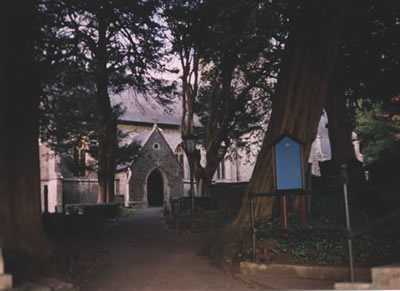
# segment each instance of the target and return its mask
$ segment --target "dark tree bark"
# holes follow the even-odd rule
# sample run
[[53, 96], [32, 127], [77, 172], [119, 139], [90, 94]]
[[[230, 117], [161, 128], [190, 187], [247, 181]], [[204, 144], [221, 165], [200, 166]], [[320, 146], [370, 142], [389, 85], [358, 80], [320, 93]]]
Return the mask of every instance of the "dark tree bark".
[[107, 91], [107, 87], [103, 88], [101, 80], [98, 84], [98, 92], [97, 96], [98, 100], [97, 106], [98, 108], [97, 113], [100, 126], [97, 132], [99, 144], [98, 149], [98, 171], [97, 169], [99, 188], [98, 199], [97, 203], [113, 202], [115, 197], [114, 184], [114, 180], [116, 164], [117, 134], [117, 122], [113, 116]]
[[188, 47], [182, 47], [179, 53], [179, 57], [181, 65], [183, 71], [181, 79], [182, 79], [182, 109], [181, 128], [182, 136], [189, 133], [194, 134], [194, 106], [195, 100], [197, 96], [198, 91], [199, 71], [199, 58], [198, 53], [195, 49]]
[[[182, 105], [181, 128], [181, 135], [182, 139], [187, 134], [195, 134], [194, 115], [194, 106], [198, 91], [199, 73], [199, 65], [200, 59], [197, 50], [189, 46], [185, 47], [183, 43], [179, 42], [180, 49], [178, 51], [179, 59], [181, 63], [182, 73]], [[203, 177], [204, 173], [203, 168], [200, 163], [201, 157], [200, 151], [196, 149], [196, 153], [192, 154], [194, 177], [198, 183]]]
[[335, 75], [329, 90], [326, 107], [325, 107], [328, 117], [328, 128], [331, 151], [331, 160], [335, 161], [339, 165], [352, 159], [356, 159], [352, 138], [353, 126], [350, 117], [350, 113], [346, 105], [345, 89], [343, 77], [345, 73], [339, 69], [335, 71]]
[[41, 221], [40, 177], [38, 139], [39, 129], [38, 117], [39, 95], [39, 85], [35, 71], [33, 51], [34, 1], [25, 1], [22, 6], [18, 1], [7, 0], [1, 3], [1, 18], [3, 22], [1, 26], [1, 58], [2, 104], [0, 108], [0, 208], [0, 246], [25, 251], [31, 254], [44, 254], [46, 249], [46, 241]]
[[99, 125], [97, 131], [99, 145], [98, 146], [98, 178], [99, 190], [97, 203], [101, 203], [110, 202], [114, 201], [115, 194], [114, 187], [114, 180], [116, 165], [117, 135], [117, 120], [113, 115], [108, 90], [107, 59], [107, 42], [106, 37], [107, 25], [104, 19], [104, 14], [105, 12], [100, 9], [99, 13], [97, 16], [99, 24], [98, 31], [99, 35], [99, 39], [96, 52], [95, 74], [97, 91], [96, 98], [97, 116]]
[[[303, 142], [303, 161], [307, 161], [312, 143], [315, 137], [321, 113], [326, 102], [326, 98], [331, 77], [336, 64], [336, 58], [344, 24], [344, 17], [348, 8], [349, 1], [342, 0], [338, 1], [334, 0], [326, 1], [311, 0], [303, 1], [298, 17], [293, 26], [294, 30], [290, 32], [285, 54], [283, 58], [275, 95], [272, 101], [272, 113], [267, 132], [260, 152], [240, 211], [233, 224], [237, 226], [247, 225], [249, 218], [248, 194], [250, 189], [257, 192], [273, 192], [273, 186], [272, 146], [282, 134], [287, 133]], [[270, 218], [273, 214], [274, 198], [257, 198], [255, 205], [255, 213], [257, 218]]]
[[[239, 1], [225, 5], [221, 2], [193, 1], [188, 4], [184, 1], [171, 1], [171, 8], [167, 11], [168, 21], [173, 37], [173, 48], [181, 60], [182, 80], [182, 118], [181, 123], [182, 135], [193, 132], [193, 108], [197, 105], [198, 114], [205, 125], [202, 140], [202, 146], [206, 153], [206, 163], [203, 167], [200, 163], [200, 153], [196, 154], [194, 166], [196, 180], [202, 180], [202, 195], [207, 195], [215, 172], [232, 143], [242, 135], [260, 127], [260, 114], [253, 114], [256, 106], [249, 106], [250, 100], [261, 96], [265, 97], [268, 85], [262, 83], [272, 72], [272, 60], [265, 62], [272, 49], [265, 46], [272, 37], [273, 29], [269, 27], [277, 20], [272, 16], [268, 26], [265, 20], [270, 18], [269, 9], [260, 8], [257, 2]], [[198, 91], [199, 65], [200, 60], [202, 72], [201, 89]], [[206, 37], [203, 31], [207, 31]], [[257, 34], [252, 33], [257, 30]]]

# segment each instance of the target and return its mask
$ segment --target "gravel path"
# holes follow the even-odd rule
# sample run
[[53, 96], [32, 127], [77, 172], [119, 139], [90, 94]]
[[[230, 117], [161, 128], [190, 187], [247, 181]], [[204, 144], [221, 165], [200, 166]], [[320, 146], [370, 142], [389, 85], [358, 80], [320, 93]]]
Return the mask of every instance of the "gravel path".
[[181, 234], [167, 231], [163, 223], [162, 210], [158, 208], [147, 208], [139, 211], [109, 231], [106, 244], [110, 252], [108, 264], [89, 282], [80, 289], [84, 291], [112, 291], [135, 290], [251, 290], [251, 286], [229, 274], [224, 273], [211, 266], [207, 257], [198, 255], [200, 250], [205, 246], [210, 239], [210, 234]]

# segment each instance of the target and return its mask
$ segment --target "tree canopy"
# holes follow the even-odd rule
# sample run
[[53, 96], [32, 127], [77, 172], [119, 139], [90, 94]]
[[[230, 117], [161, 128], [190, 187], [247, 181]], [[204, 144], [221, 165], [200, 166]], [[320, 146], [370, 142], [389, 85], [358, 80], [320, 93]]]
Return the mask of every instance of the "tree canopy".
[[277, 77], [280, 54], [283, 47], [282, 41], [287, 33], [287, 17], [283, 17], [285, 2], [281, 2], [280, 11], [270, 3], [259, 1], [201, 1], [188, 3], [184, 1], [170, 1], [166, 14], [172, 37], [173, 50], [180, 59], [182, 74], [183, 117], [182, 122], [183, 133], [193, 132], [193, 114], [197, 113], [204, 127], [200, 133], [202, 144], [206, 151], [206, 165], [203, 169], [197, 162], [197, 176], [205, 181], [205, 186], [209, 185], [216, 169], [228, 151], [235, 147], [244, 147], [250, 145], [250, 139], [246, 140], [246, 134], [253, 133], [265, 126], [266, 117], [270, 104], [269, 99], [273, 90], [274, 83], [273, 79]]
[[399, 84], [396, 80], [400, 77], [399, 64], [399, 23], [398, 16], [400, 8], [396, 1], [372, 1], [353, 1], [347, 21], [343, 39], [334, 75], [331, 82], [329, 96], [326, 106], [329, 122], [328, 126], [331, 146], [332, 160], [339, 164], [355, 158], [354, 148], [352, 142], [352, 133], [356, 124], [356, 118], [361, 111], [368, 111], [378, 103], [382, 106], [394, 108], [390, 105], [393, 97], [400, 94]]
[[[130, 87], [144, 94], [148, 94], [161, 101], [167, 101], [163, 94], [169, 87], [161, 80], [154, 76], [155, 72], [165, 69], [162, 60], [164, 56], [163, 29], [158, 20], [157, 11], [160, 1], [116, 1], [112, 0], [92, 1], [52, 1], [42, 0], [38, 6], [38, 17], [41, 24], [37, 47], [37, 58], [43, 68], [42, 81], [44, 105], [59, 102], [58, 106], [44, 106], [45, 109], [57, 110], [59, 106], [75, 106], [72, 111], [84, 118], [72, 123], [66, 122], [53, 122], [54, 129], [66, 133], [75, 133], [77, 137], [87, 133], [91, 143], [97, 144], [96, 153], [91, 153], [98, 159], [99, 202], [112, 201], [114, 196], [114, 174], [116, 165], [117, 137], [117, 116], [111, 108], [110, 96]], [[87, 130], [80, 133], [76, 131], [83, 128]], [[58, 138], [57, 142], [64, 142]]]

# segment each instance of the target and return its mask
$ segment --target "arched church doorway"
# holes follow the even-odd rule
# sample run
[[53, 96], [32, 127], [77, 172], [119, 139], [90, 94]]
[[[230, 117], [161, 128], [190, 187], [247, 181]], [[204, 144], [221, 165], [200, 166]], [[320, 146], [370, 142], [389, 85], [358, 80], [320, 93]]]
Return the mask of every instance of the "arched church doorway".
[[163, 206], [164, 194], [163, 184], [163, 180], [160, 171], [156, 169], [152, 172], [148, 178], [147, 183], [147, 196], [148, 206], [155, 206], [155, 207], [159, 206]]

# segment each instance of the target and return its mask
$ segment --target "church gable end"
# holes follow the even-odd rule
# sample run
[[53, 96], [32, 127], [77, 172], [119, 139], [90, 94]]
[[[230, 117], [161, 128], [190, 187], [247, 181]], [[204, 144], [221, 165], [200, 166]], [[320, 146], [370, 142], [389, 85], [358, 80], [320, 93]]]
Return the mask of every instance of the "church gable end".
[[150, 174], [157, 169], [162, 173], [163, 179], [164, 202], [168, 202], [170, 198], [175, 197], [183, 196], [183, 183], [182, 185], [183, 172], [182, 167], [177, 160], [176, 157], [158, 127], [154, 129], [142, 148], [140, 157], [138, 159], [132, 166], [132, 177], [130, 181], [130, 198], [131, 202], [148, 204], [147, 193], [149, 178]]

